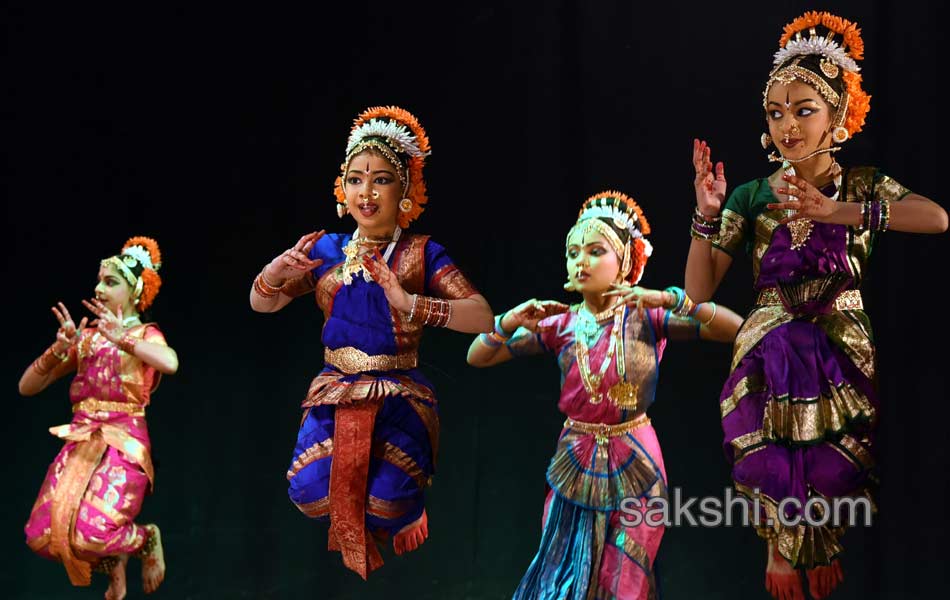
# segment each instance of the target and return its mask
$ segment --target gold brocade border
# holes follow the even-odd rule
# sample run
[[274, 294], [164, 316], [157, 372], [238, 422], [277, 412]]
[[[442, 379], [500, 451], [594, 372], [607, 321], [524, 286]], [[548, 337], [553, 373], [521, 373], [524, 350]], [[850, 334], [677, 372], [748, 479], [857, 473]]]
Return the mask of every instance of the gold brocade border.
[[467, 298], [478, 293], [477, 291], [460, 270], [453, 264], [449, 264], [444, 266], [432, 275], [430, 286], [439, 298], [452, 299], [462, 299]]
[[735, 369], [748, 352], [754, 348], [764, 336], [774, 329], [792, 320], [792, 316], [780, 306], [765, 306], [753, 310], [742, 324], [736, 338], [734, 347], [731, 370]]
[[[765, 518], [771, 520], [772, 525], [756, 524], [755, 529], [759, 536], [767, 540], [774, 540], [780, 553], [796, 568], [810, 569], [820, 565], [829, 565], [842, 550], [839, 540], [846, 528], [826, 525], [818, 527], [801, 524], [795, 526], [783, 525], [778, 517], [778, 501], [763, 493], [757, 493], [747, 486], [734, 482], [737, 491], [750, 501], [759, 500], [759, 505], [765, 513]], [[866, 498], [870, 503], [873, 513], [877, 510], [869, 492], [865, 489], [852, 498]], [[809, 497], [822, 497], [831, 505], [831, 500], [809, 487]]]
[[376, 444], [373, 450], [374, 457], [384, 460], [402, 471], [414, 481], [419, 489], [423, 489], [429, 485], [429, 479], [422, 470], [413, 458], [404, 452], [403, 450], [391, 443], [387, 442], [381, 444]]
[[332, 311], [336, 293], [342, 287], [343, 283], [339, 271], [344, 263], [340, 262], [326, 270], [316, 283], [314, 287], [315, 293], [315, 299], [318, 306], [324, 314], [325, 319], [329, 318]]
[[93, 398], [87, 398], [72, 405], [72, 413], [85, 412], [90, 413], [102, 411], [107, 412], [120, 412], [134, 416], [145, 417], [145, 407], [140, 405], [126, 402], [121, 402], [103, 401]]
[[809, 442], [821, 439], [829, 432], [837, 433], [844, 430], [851, 421], [860, 420], [874, 421], [876, 412], [864, 394], [860, 392], [850, 384], [844, 383], [830, 388], [829, 394], [811, 398], [792, 398], [788, 396], [772, 397], [766, 403], [763, 413], [763, 423], [761, 429], [764, 439], [775, 440], [790, 440], [796, 442]]
[[720, 403], [721, 418], [724, 418], [732, 412], [738, 405], [742, 398], [752, 393], [758, 393], [767, 389], [762, 374], [755, 373], [740, 380], [737, 384], [731, 395]]
[[77, 532], [75, 526], [82, 498], [91, 478], [108, 446], [100, 433], [96, 431], [86, 440], [78, 442], [66, 462], [65, 467], [54, 492], [50, 509], [50, 554], [61, 559], [72, 584], [76, 586], [88, 586], [91, 581], [91, 564], [75, 556], [73, 552], [73, 542]]
[[310, 406], [347, 404], [382, 399], [389, 396], [404, 395], [434, 402], [434, 395], [430, 389], [404, 376], [394, 375], [395, 381], [363, 374], [358, 380], [349, 382], [340, 381], [346, 376], [338, 373], [326, 372], [317, 376], [312, 382], [305, 401], [301, 404], [305, 408]]
[[730, 443], [735, 452], [734, 466], [742, 460], [757, 450], [765, 447], [762, 430], [757, 430], [734, 438]]
[[419, 357], [415, 352], [395, 355], [369, 355], [355, 347], [342, 347], [335, 349], [325, 348], [324, 358], [326, 363], [335, 367], [346, 374], [355, 374], [370, 371], [408, 370], [417, 367]]
[[857, 467], [864, 470], [871, 470], [874, 466], [875, 462], [869, 450], [856, 439], [849, 435], [845, 435], [837, 442], [832, 442], [831, 445], [840, 453], [847, 458]]
[[312, 463], [332, 455], [333, 449], [333, 441], [331, 437], [323, 441], [318, 442], [308, 448], [297, 457], [293, 462], [291, 467], [287, 472], [286, 476], [288, 480], [292, 479], [297, 473]]
[[369, 495], [367, 505], [367, 513], [376, 517], [389, 520], [395, 519], [403, 515], [415, 505], [414, 500], [408, 500], [390, 501]]
[[[835, 310], [841, 311], [846, 310], [863, 310], [863, 302], [860, 290], [854, 289], [846, 290], [839, 294], [834, 303]], [[782, 305], [781, 297], [777, 288], [773, 287], [761, 289], [758, 295], [756, 303], [759, 306], [763, 306]]]
[[304, 514], [309, 517], [314, 518], [329, 515], [330, 501], [329, 497], [325, 497], [309, 503], [300, 504], [294, 503], [297, 508]]
[[432, 454], [433, 469], [437, 463], [440, 440], [440, 422], [438, 414], [434, 407], [409, 395], [406, 400], [410, 407], [414, 410], [425, 427], [429, 438]]
[[720, 229], [718, 239], [713, 245], [733, 256], [742, 246], [745, 240], [746, 220], [742, 215], [729, 209], [722, 210]]
[[[425, 294], [425, 247], [429, 237], [425, 235], [412, 235], [400, 241], [393, 261], [392, 270], [402, 287], [410, 294]], [[417, 352], [421, 339], [423, 327], [422, 323], [409, 321], [409, 315], [391, 306], [391, 317], [395, 344], [398, 353], [413, 353]]]

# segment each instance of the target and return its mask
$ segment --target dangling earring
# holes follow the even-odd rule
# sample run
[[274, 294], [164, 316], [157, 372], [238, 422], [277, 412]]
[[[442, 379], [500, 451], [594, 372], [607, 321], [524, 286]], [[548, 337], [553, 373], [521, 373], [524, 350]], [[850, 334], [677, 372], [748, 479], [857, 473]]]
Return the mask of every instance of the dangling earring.
[[407, 213], [411, 211], [413, 206], [412, 201], [408, 198], [403, 198], [399, 203], [399, 208], [401, 212]]
[[771, 136], [767, 133], [763, 133], [761, 136], [760, 141], [763, 149], [767, 149], [772, 142]]
[[848, 140], [850, 136], [849, 132], [846, 128], [842, 126], [838, 126], [833, 129], [832, 134], [832, 138], [835, 143], [841, 144]]
[[336, 212], [337, 210], [338, 217], [342, 219], [346, 214], [347, 212], [347, 208], [345, 204], [343, 203], [339, 203], [338, 201], [336, 208]]

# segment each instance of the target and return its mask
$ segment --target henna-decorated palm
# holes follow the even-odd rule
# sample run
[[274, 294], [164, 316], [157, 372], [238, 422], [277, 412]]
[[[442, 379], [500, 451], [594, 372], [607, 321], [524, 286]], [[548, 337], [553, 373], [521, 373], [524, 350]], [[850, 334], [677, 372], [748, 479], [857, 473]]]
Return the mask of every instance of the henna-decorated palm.
[[85, 307], [95, 314], [97, 318], [90, 324], [97, 327], [98, 331], [112, 343], [118, 344], [125, 334], [127, 330], [123, 323], [123, 312], [121, 307], [118, 307], [117, 313], [113, 313], [104, 303], [97, 299], [93, 299], [92, 302], [85, 300], [82, 301]]
[[806, 218], [819, 221], [830, 217], [835, 211], [838, 203], [825, 195], [813, 185], [801, 177], [790, 175], [783, 175], [783, 179], [787, 182], [786, 187], [781, 187], [776, 190], [778, 194], [788, 194], [789, 200], [785, 202], [769, 203], [767, 209], [792, 210], [796, 213], [783, 219], [779, 222], [783, 224], [793, 221]]
[[724, 172], [724, 165], [721, 161], [715, 165], [715, 174], [711, 157], [711, 148], [704, 142], [694, 138], [692, 162], [695, 170], [694, 188], [696, 193], [697, 207], [706, 217], [713, 217], [719, 214], [724, 203], [727, 189], [727, 184]]
[[666, 308], [669, 301], [670, 294], [668, 292], [646, 288], [638, 286], [632, 286], [621, 284], [613, 284], [612, 289], [604, 294], [604, 296], [615, 296], [620, 297], [620, 301], [630, 307], [636, 307], [640, 315], [643, 316], [646, 309], [655, 308]]
[[406, 292], [399, 282], [397, 276], [390, 270], [377, 248], [372, 255], [364, 255], [362, 259], [363, 268], [367, 270], [374, 281], [383, 288], [385, 295], [391, 306], [403, 312], [410, 312], [412, 305], [411, 295]]
[[56, 306], [50, 308], [61, 325], [57, 331], [56, 338], [58, 342], [65, 344], [67, 348], [76, 344], [79, 340], [81, 330], [85, 328], [88, 320], [88, 317], [83, 317], [78, 327], [75, 324], [68, 310], [62, 302], [58, 302], [58, 310]]
[[551, 300], [538, 300], [533, 298], [518, 305], [506, 313], [502, 325], [508, 331], [514, 331], [520, 326], [532, 331], [536, 331], [538, 322], [547, 317], [567, 312], [570, 308], [567, 304]]
[[295, 245], [274, 258], [263, 270], [267, 283], [274, 286], [279, 286], [288, 280], [300, 277], [323, 263], [322, 259], [309, 259], [308, 254], [313, 245], [326, 233], [322, 230], [302, 236]]

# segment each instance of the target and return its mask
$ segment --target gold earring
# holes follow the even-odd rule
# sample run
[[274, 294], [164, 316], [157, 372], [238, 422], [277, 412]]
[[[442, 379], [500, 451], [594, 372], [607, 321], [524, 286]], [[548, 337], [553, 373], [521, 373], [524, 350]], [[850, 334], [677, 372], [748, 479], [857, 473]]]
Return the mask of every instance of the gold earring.
[[399, 208], [401, 212], [407, 213], [411, 211], [413, 205], [412, 201], [408, 198], [403, 198], [399, 203]]
[[760, 138], [760, 142], [763, 149], [767, 149], [770, 144], [772, 143], [772, 139], [768, 133], [763, 133]]
[[848, 140], [850, 136], [850, 134], [846, 128], [842, 126], [838, 126], [833, 129], [832, 134], [832, 138], [835, 143], [841, 144]]
[[339, 203], [338, 201], [336, 208], [337, 213], [339, 218], [341, 218], [341, 219], [346, 215], [347, 211], [346, 205], [343, 203]]

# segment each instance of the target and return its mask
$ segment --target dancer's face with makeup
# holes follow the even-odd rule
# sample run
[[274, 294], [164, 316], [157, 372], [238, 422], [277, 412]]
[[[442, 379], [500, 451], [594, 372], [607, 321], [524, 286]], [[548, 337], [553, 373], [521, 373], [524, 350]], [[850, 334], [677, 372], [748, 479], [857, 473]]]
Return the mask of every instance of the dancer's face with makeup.
[[97, 284], [95, 288], [95, 297], [108, 307], [114, 314], [118, 314], [118, 309], [121, 308], [125, 317], [135, 314], [133, 303], [131, 287], [119, 271], [111, 264], [100, 265]]
[[398, 211], [398, 204], [402, 197], [402, 185], [396, 167], [379, 154], [371, 150], [367, 150], [351, 158], [344, 176], [344, 187], [347, 209], [357, 222], [361, 235], [371, 237], [388, 237], [392, 235], [397, 223]]
[[835, 109], [828, 104], [812, 86], [796, 80], [788, 84], [776, 82], [771, 86], [767, 99], [766, 115], [770, 136], [784, 158], [795, 160], [807, 156], [817, 150], [830, 147], [832, 143], [830, 131]]
[[602, 234], [582, 223], [573, 229], [568, 239], [566, 254], [566, 266], [569, 280], [573, 283], [576, 292], [597, 294], [608, 291], [613, 283], [617, 282], [620, 269], [620, 259]]

